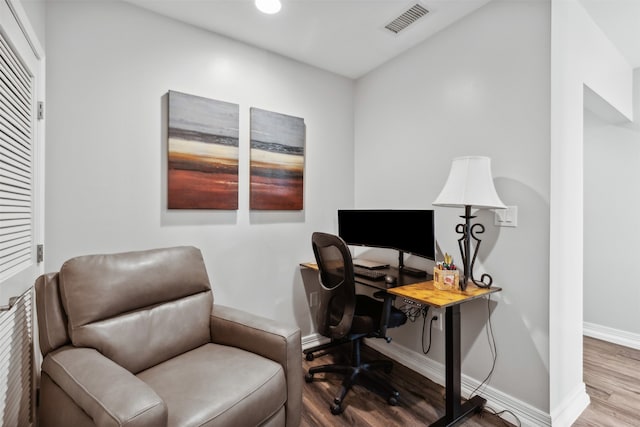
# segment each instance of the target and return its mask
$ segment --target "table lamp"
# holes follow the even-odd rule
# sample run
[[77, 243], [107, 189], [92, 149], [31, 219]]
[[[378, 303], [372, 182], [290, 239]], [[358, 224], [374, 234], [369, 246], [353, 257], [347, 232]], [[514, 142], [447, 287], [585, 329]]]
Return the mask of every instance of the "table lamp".
[[[484, 226], [479, 223], [471, 225], [471, 219], [476, 217], [471, 215], [471, 208], [484, 209], [502, 209], [507, 208], [498, 196], [494, 186], [491, 171], [490, 158], [479, 156], [467, 156], [453, 159], [448, 178], [441, 192], [433, 203], [434, 206], [455, 207], [464, 207], [465, 213], [461, 218], [465, 219], [465, 224], [457, 224], [456, 232], [462, 235], [458, 241], [464, 268], [464, 275], [460, 282], [460, 290], [465, 291], [469, 281], [480, 287], [489, 288], [493, 280], [489, 274], [484, 273], [479, 281], [474, 278], [473, 268], [481, 241], [477, 236], [485, 231]], [[471, 254], [471, 238], [476, 242], [473, 254]]]

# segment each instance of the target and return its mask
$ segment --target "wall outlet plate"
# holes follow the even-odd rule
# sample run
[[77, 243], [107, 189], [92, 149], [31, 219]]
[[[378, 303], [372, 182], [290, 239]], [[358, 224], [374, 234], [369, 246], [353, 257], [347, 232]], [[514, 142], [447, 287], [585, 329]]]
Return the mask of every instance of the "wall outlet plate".
[[318, 292], [311, 292], [309, 295], [309, 303], [310, 307], [314, 307], [318, 305]]
[[432, 319], [437, 316], [437, 320], [432, 321], [432, 327], [436, 328], [437, 330], [441, 331], [443, 330], [444, 314], [443, 312], [437, 309], [432, 309]]

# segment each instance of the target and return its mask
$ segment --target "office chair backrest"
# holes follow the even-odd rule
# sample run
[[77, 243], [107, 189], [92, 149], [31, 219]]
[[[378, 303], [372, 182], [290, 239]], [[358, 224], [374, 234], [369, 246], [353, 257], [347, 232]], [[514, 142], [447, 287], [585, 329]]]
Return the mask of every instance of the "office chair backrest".
[[312, 236], [312, 244], [315, 257], [319, 270], [321, 288], [317, 316], [317, 324], [318, 332], [324, 336], [334, 339], [342, 338], [349, 333], [354, 316], [356, 301], [354, 272], [352, 258], [347, 245], [340, 237], [328, 233], [315, 232]]

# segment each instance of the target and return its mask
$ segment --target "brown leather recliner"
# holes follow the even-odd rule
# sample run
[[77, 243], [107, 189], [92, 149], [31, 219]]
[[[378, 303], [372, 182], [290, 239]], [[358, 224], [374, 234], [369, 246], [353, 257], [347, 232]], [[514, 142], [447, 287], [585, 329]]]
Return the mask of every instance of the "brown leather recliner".
[[214, 304], [208, 277], [200, 251], [191, 246], [117, 254], [81, 256], [65, 262], [59, 273], [45, 274], [36, 280], [36, 297], [40, 345], [43, 356], [40, 391], [39, 427], [124, 426], [298, 426], [301, 418], [302, 392], [301, 336], [299, 328], [280, 325], [273, 321], [235, 309]]

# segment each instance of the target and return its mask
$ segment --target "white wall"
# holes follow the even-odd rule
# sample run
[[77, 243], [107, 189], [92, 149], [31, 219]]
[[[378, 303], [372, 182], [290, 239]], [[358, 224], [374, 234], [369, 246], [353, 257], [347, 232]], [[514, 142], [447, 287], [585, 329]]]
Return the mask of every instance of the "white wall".
[[[640, 239], [640, 229], [634, 225], [635, 212], [640, 211], [640, 200], [635, 183], [640, 182], [640, 123], [637, 118], [640, 114], [640, 69], [636, 69], [634, 84], [635, 119], [633, 123], [613, 124], [588, 111], [585, 111], [584, 133], [584, 320], [590, 327], [615, 335], [605, 338], [616, 341], [616, 335], [634, 334], [640, 339], [640, 316], [637, 303], [640, 299], [640, 289], [635, 281], [635, 258], [638, 254], [637, 243]], [[635, 345], [640, 346], [640, 340]]]
[[29, 22], [42, 48], [46, 50], [45, 23], [45, 11], [46, 9], [45, 0], [18, 0], [24, 9], [28, 17]]
[[589, 403], [582, 377], [583, 289], [583, 96], [585, 85], [617, 110], [621, 116], [631, 117], [632, 74], [630, 67], [576, 0], [552, 0], [551, 81], [551, 153], [550, 268], [549, 322], [550, 326], [550, 409], [554, 425], [564, 426], [572, 423]]
[[[218, 302], [299, 324], [304, 335], [312, 331], [297, 263], [312, 259], [308, 236], [315, 230], [336, 231], [336, 208], [361, 207], [429, 208], [444, 182], [452, 157], [475, 153], [492, 157], [496, 189], [506, 204], [519, 206], [519, 228], [493, 228], [491, 213], [479, 212], [479, 218], [487, 227], [478, 270], [490, 272], [503, 291], [497, 295], [492, 316], [500, 358], [490, 386], [554, 416], [554, 425], [569, 425], [576, 406], [585, 403], [581, 363], [582, 308], [573, 307], [582, 297], [582, 165], [575, 162], [582, 157], [582, 87], [585, 82], [628, 116], [630, 103], [625, 99], [626, 72], [584, 73], [585, 65], [620, 64], [605, 46], [586, 62], [579, 56], [591, 49], [580, 40], [602, 41], [574, 0], [543, 2], [526, 0], [517, 2], [495, 1], [360, 80], [354, 95], [353, 82], [117, 2], [48, 2], [46, 15], [47, 81], [47, 270], [57, 270], [65, 259], [81, 254], [193, 243], [203, 250]], [[236, 212], [183, 212], [166, 210], [166, 149], [165, 94], [170, 89], [241, 104], [240, 209]], [[248, 208], [248, 110], [251, 105], [306, 118], [307, 150], [304, 213], [249, 213]], [[463, 308], [463, 373], [480, 381], [490, 368], [490, 356], [484, 333], [486, 305], [478, 301]], [[457, 256], [454, 228], [459, 211], [437, 208], [439, 248]], [[419, 353], [420, 324], [394, 330], [395, 341]], [[443, 349], [435, 344], [432, 359], [442, 360]], [[428, 267], [421, 259], [409, 259], [407, 264]]]
[[[46, 22], [48, 64], [48, 115], [46, 169], [46, 270], [58, 270], [65, 259], [82, 254], [115, 252], [176, 245], [196, 245], [203, 252], [217, 303], [241, 307], [258, 314], [299, 325], [304, 336], [312, 329], [298, 262], [313, 260], [310, 237], [313, 230], [335, 230], [337, 207], [353, 206], [353, 81], [200, 30], [120, 2], [48, 2]], [[240, 194], [238, 211], [168, 211], [166, 205], [166, 96], [168, 89], [240, 104]], [[249, 108], [253, 106], [304, 118], [306, 125], [305, 210], [300, 212], [251, 212], [248, 207]]]
[[[523, 1], [519, 2], [492, 2], [419, 46], [396, 58], [358, 81], [356, 89], [356, 207], [429, 208], [444, 184], [453, 158], [462, 155], [480, 154], [491, 157], [497, 191], [505, 204], [519, 206], [518, 228], [498, 228], [493, 226], [493, 213], [479, 212], [478, 220], [487, 227], [475, 272], [488, 271], [503, 291], [492, 298], [492, 319], [499, 357], [490, 386], [547, 414], [549, 401], [548, 367], [549, 127], [550, 101], [550, 8], [547, 2]], [[462, 307], [463, 373], [480, 382], [490, 371], [491, 357], [484, 328], [487, 320], [487, 301], [477, 300]], [[436, 208], [436, 233], [439, 247], [460, 260], [454, 228], [463, 209]], [[421, 322], [394, 330], [394, 342], [420, 353]], [[443, 361], [442, 338], [437, 335], [429, 357]], [[389, 260], [395, 262], [395, 254], [389, 254]]]

